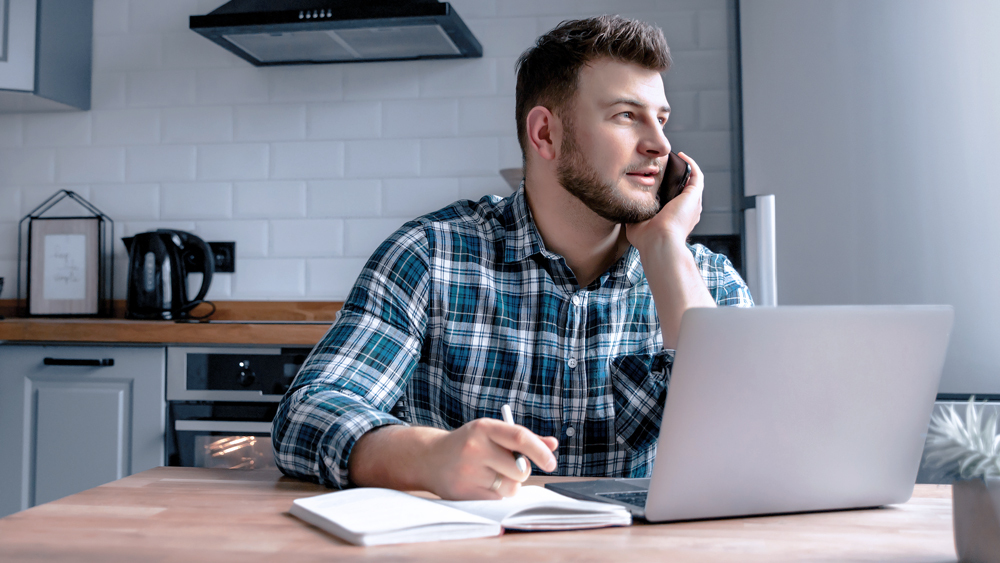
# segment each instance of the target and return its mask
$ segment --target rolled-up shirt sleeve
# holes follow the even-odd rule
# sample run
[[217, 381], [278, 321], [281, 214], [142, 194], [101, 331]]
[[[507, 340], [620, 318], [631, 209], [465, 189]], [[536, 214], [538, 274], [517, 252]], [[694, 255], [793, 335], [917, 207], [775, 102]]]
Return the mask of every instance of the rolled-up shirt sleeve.
[[700, 272], [713, 298], [719, 306], [754, 307], [754, 302], [748, 288], [733, 265], [725, 255], [713, 253], [703, 245], [697, 244], [690, 246]]
[[402, 395], [419, 359], [427, 316], [428, 274], [427, 244], [419, 224], [408, 223], [383, 243], [368, 261], [344, 304], [338, 319], [306, 360], [278, 408], [272, 427], [273, 445], [276, 463], [283, 473], [337, 488], [350, 487], [348, 460], [356, 441], [368, 431], [382, 426], [406, 423], [389, 413]]

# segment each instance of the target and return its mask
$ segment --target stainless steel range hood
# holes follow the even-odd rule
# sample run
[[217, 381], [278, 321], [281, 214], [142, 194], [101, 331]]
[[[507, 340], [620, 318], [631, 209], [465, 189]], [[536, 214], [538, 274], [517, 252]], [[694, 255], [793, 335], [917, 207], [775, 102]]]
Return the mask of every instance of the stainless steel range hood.
[[205, 16], [190, 16], [190, 28], [256, 66], [357, 62], [420, 59], [482, 57], [482, 47], [449, 3], [435, 0], [232, 0]]

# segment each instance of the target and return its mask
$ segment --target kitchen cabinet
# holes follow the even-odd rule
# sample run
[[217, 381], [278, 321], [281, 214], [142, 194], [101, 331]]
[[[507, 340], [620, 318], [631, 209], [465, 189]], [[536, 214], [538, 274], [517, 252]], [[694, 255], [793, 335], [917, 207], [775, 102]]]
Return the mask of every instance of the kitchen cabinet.
[[93, 0], [0, 0], [0, 112], [90, 110], [93, 22]]
[[0, 453], [0, 516], [53, 500], [163, 464], [165, 357], [165, 347], [109, 346], [1, 345], [0, 350]]

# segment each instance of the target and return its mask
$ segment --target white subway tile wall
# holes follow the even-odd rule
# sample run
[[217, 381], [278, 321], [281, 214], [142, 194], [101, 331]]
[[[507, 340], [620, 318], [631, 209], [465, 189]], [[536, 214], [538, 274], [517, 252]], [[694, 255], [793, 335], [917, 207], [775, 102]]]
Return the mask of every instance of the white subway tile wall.
[[[419, 175], [421, 166], [420, 143], [419, 139], [408, 139], [402, 140], [393, 139], [389, 140], [368, 140], [350, 141], [346, 143], [346, 165], [343, 175], [353, 178], [415, 177]], [[320, 155], [316, 156], [313, 160], [319, 161]]]
[[377, 217], [382, 215], [382, 189], [380, 180], [320, 180], [308, 182], [307, 193], [307, 215], [314, 218], [333, 217]]
[[[344, 175], [344, 143], [339, 141], [318, 141], [309, 142], [271, 143], [270, 148], [271, 160], [270, 177], [277, 179], [300, 179], [340, 177]], [[390, 154], [384, 154], [388, 161]]]
[[421, 141], [423, 172], [431, 176], [441, 175], [458, 176], [466, 175], [470, 176], [487, 175], [499, 170], [499, 143], [497, 137], [463, 137], [465, 138], [427, 139]]
[[382, 102], [374, 101], [372, 102], [336, 102], [309, 104], [306, 109], [306, 136], [310, 139], [357, 139], [380, 138], [382, 129]]
[[179, 181], [191, 181], [195, 179], [196, 147], [183, 145], [148, 145], [144, 146], [130, 146], [126, 148], [126, 181], [132, 182]]
[[19, 114], [4, 114], [0, 116], [0, 147], [14, 147], [22, 145], [24, 116]]
[[[0, 221], [7, 222], [15, 222], [20, 219], [21, 199], [21, 191], [17, 188], [5, 186], [0, 188]], [[16, 256], [16, 246], [8, 244], [0, 244], [1, 252], [13, 250]], [[0, 239], [6, 242], [11, 242], [6, 239]], [[9, 250], [8, 246], [12, 246]]]
[[235, 183], [234, 200], [234, 217], [267, 219], [274, 218], [300, 218], [306, 216], [306, 183], [301, 181], [265, 181], [263, 182], [239, 182]]
[[48, 146], [78, 146], [90, 144], [91, 134], [91, 117], [89, 113], [81, 112], [71, 113], [43, 113], [24, 115], [24, 144], [31, 147]]
[[95, 110], [90, 112], [92, 120], [91, 133], [91, 144], [96, 145], [150, 145], [158, 143], [160, 139], [160, 111], [153, 109], [128, 109], [124, 110]]
[[[210, 241], [237, 241], [236, 273], [216, 275], [210, 299], [343, 300], [371, 251], [406, 220], [458, 200], [511, 193], [497, 170], [522, 163], [513, 120], [516, 57], [540, 35], [564, 19], [607, 13], [643, 18], [663, 28], [676, 62], [665, 78], [673, 114], [667, 130], [673, 146], [694, 156], [706, 174], [705, 212], [696, 233], [722, 234], [734, 233], [730, 75], [730, 0], [449, 0], [484, 47], [484, 57], [476, 59], [256, 68], [187, 29], [188, 16], [209, 13], [225, 0], [95, 0], [92, 111], [0, 115], [0, 275], [13, 282], [16, 270], [17, 220], [59, 189], [70, 189], [85, 197], [115, 219], [118, 238], [160, 227], [188, 230]], [[125, 249], [116, 241], [116, 298], [124, 298]], [[1, 297], [14, 297], [11, 282]]]
[[458, 178], [400, 178], [383, 180], [383, 208], [385, 215], [392, 216], [421, 215], [432, 212], [460, 199], [460, 184]]
[[232, 217], [233, 201], [231, 184], [219, 182], [208, 182], [204, 183], [165, 183], [161, 190], [160, 217], [164, 219], [176, 220], [193, 219], [224, 219]]
[[136, 220], [156, 220], [161, 217], [160, 208], [160, 184], [156, 183], [142, 184], [124, 183], [103, 185], [97, 184], [91, 186], [89, 201], [110, 217], [126, 217]]
[[73, 184], [95, 182], [125, 182], [125, 147], [99, 147], [79, 146], [57, 149], [56, 154], [56, 182], [62, 184]]
[[336, 219], [312, 219], [310, 220], [276, 220], [271, 222], [271, 242], [270, 255], [274, 256], [303, 258], [316, 256], [333, 257], [343, 256], [343, 235], [344, 225], [342, 220]]
[[[4, 223], [0, 223], [0, 240], [7, 239], [12, 239], [16, 240], [17, 236], [17, 224], [13, 222], [6, 222]], [[9, 260], [16, 259], [16, 247], [3, 247], [0, 251], [0, 259]]]

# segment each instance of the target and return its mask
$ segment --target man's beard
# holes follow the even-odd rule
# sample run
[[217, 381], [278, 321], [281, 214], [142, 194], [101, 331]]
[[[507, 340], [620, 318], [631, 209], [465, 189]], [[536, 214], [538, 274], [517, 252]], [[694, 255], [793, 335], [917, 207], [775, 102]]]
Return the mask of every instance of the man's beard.
[[570, 124], [565, 122], [565, 134], [562, 144], [563, 153], [557, 168], [558, 181], [568, 191], [579, 199], [590, 209], [603, 218], [615, 223], [636, 223], [647, 220], [656, 215], [659, 210], [658, 199], [647, 204], [627, 198], [615, 184], [601, 178], [599, 174], [589, 163], [577, 145], [574, 132]]

